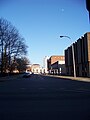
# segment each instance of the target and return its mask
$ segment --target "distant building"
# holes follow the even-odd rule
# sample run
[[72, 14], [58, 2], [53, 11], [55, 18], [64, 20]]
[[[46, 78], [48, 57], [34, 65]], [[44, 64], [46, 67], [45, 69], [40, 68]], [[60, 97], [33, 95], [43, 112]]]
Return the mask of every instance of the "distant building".
[[29, 64], [27, 65], [26, 66], [26, 72], [31, 72], [31, 66], [33, 65]]
[[39, 64], [33, 64], [31, 67], [31, 71], [35, 74], [39, 74], [42, 73], [42, 70]]
[[44, 63], [43, 68], [43, 73], [48, 73], [48, 62], [49, 56], [45, 56], [44, 59], [43, 63], [44, 61], [43, 65]]
[[65, 74], [66, 71], [65, 66], [65, 57], [61, 55], [62, 56], [56, 55], [52, 56], [48, 59], [48, 70], [50, 74]]
[[64, 61], [65, 59], [65, 57], [61, 55], [54, 55], [49, 58], [50, 64], [52, 64], [58, 61]]
[[86, 0], [86, 7], [89, 13], [89, 21], [90, 19], [90, 0]]
[[58, 61], [54, 63], [51, 65], [51, 72], [54, 74], [62, 75], [66, 75], [66, 74], [65, 61]]
[[[89, 32], [85, 34], [84, 35], [84, 36], [80, 38], [74, 43], [73, 44], [74, 46], [75, 62], [76, 76], [86, 77], [90, 77], [90, 32]], [[72, 50], [72, 46], [68, 47], [65, 51], [65, 59], [66, 71], [67, 75], [73, 76], [74, 72], [73, 67], [73, 61]]]

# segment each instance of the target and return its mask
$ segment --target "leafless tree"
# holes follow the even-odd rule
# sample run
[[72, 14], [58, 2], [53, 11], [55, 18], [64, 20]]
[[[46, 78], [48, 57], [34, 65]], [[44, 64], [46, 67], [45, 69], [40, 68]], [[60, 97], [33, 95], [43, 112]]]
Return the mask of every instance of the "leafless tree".
[[26, 57], [22, 57], [20, 58], [16, 58], [15, 61], [17, 69], [19, 72], [20, 73], [26, 71], [27, 67], [27, 66], [30, 62]]
[[7, 69], [9, 69], [10, 71], [11, 67], [11, 63], [12, 59], [16, 56], [17, 56], [21, 57], [19, 56], [24, 55], [27, 53], [27, 49], [26, 49], [27, 47], [25, 43], [25, 41], [23, 37], [22, 38], [18, 31], [11, 23], [6, 20], [2, 18], [0, 18], [0, 47], [1, 63], [1, 73], [6, 72]]

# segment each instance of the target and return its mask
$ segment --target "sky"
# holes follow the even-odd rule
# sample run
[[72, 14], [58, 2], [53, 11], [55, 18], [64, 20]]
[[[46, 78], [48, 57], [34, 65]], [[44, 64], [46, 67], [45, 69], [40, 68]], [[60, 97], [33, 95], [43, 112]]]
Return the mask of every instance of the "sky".
[[[68, 47], [74, 42], [86, 33], [90, 31], [90, 27], [89, 16], [86, 6], [85, 0], [0, 0], [0, 17], [2, 17], [9, 21], [10, 22], [18, 29], [20, 34], [25, 38], [25, 42], [27, 46], [28, 44], [28, 49], [27, 47], [28, 52], [27, 56], [31, 63], [32, 64], [38, 64], [43, 65], [43, 59], [45, 56], [60, 55], [64, 55], [64, 50]], [[63, 37], [62, 39], [58, 36], [63, 35], [68, 36], [72, 39], [70, 39]]]

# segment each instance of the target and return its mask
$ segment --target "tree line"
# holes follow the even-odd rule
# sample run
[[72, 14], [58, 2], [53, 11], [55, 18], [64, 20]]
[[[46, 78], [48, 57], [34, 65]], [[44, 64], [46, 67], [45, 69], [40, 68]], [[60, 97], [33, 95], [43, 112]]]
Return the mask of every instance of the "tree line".
[[26, 64], [30, 63], [29, 62], [29, 60], [25, 57], [21, 57], [24, 56], [27, 54], [27, 45], [25, 43], [25, 39], [20, 35], [18, 30], [17, 30], [15, 26], [13, 26], [10, 22], [3, 18], [0, 18], [0, 70], [1, 74], [4, 73], [9, 72], [13, 72], [14, 69], [16, 69], [16, 66], [18, 70], [21, 71], [25, 70]]

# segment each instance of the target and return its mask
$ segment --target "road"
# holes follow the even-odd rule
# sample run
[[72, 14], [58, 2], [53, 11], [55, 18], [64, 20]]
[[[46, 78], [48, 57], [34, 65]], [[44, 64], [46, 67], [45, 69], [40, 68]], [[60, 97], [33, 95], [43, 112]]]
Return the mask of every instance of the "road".
[[2, 78], [4, 79], [0, 81], [0, 120], [45, 120], [90, 120], [90, 83], [77, 81], [74, 81], [66, 79], [56, 78], [47, 76], [37, 75], [33, 75], [29, 78], [23, 78], [22, 75], [20, 75], [16, 77], [8, 77]]

